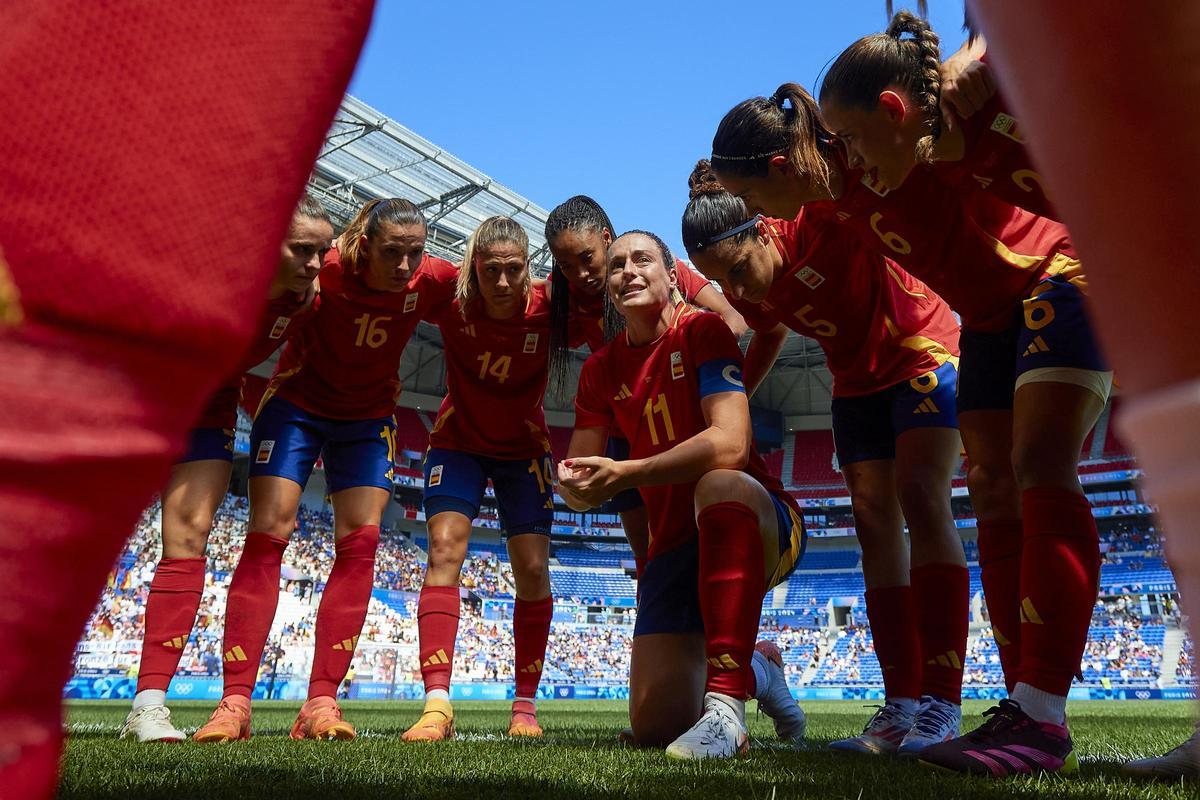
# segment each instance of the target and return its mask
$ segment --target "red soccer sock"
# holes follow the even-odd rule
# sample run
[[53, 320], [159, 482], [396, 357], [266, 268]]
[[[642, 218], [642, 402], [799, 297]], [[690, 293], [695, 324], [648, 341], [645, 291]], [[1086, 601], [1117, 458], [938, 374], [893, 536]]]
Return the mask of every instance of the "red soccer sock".
[[864, 592], [866, 610], [876, 654], [882, 673], [886, 698], [893, 699], [905, 698], [915, 700], [920, 696], [922, 675], [921, 654], [916, 621], [916, 608], [914, 595], [911, 585], [870, 588]]
[[264, 532], [249, 532], [246, 537], [241, 559], [234, 571], [228, 593], [223, 649], [224, 675], [224, 695], [252, 696], [265, 644], [277, 609], [282, 558], [288, 542]]
[[515, 655], [515, 698], [535, 698], [543, 669], [554, 606], [552, 596], [531, 602], [516, 598], [513, 620]]
[[699, 543], [699, 601], [705, 630], [707, 666], [706, 691], [721, 693], [740, 700], [748, 698], [753, 690], [752, 656], [757, 635], [766, 578], [763, 560], [763, 546], [758, 515], [746, 505], [736, 502], [719, 502], [706, 507], [697, 516]]
[[190, 558], [161, 558], [151, 583], [145, 611], [145, 630], [137, 684], [137, 692], [148, 689], [167, 690], [175, 673], [193, 627], [203, 591], [205, 575], [205, 557]]
[[922, 660], [921, 693], [955, 703], [961, 703], [963, 670], [969, 627], [969, 574], [967, 568], [953, 564], [938, 563], [916, 567], [911, 570], [911, 587], [916, 611], [917, 629]]
[[1021, 569], [1021, 640], [1020, 681], [1053, 695], [1066, 696], [1073, 678], [1079, 669], [1098, 588], [1100, 560], [1097, 528], [1086, 497], [1067, 490], [1045, 488], [1026, 489], [1022, 495], [1024, 534]]
[[1022, 550], [1023, 546], [1023, 523], [1019, 520], [1004, 521], [979, 521], [978, 526], [979, 535], [978, 542], [982, 585], [1008, 692], [1012, 693], [1019, 676], [1021, 627], [1020, 623]]
[[314, 659], [309, 684], [308, 699], [325, 696], [336, 697], [337, 690], [347, 673], [365, 621], [373, 585], [375, 558], [380, 536], [379, 525], [367, 525], [352, 531], [336, 543], [334, 564], [324, 590], [316, 618]]
[[454, 651], [460, 615], [460, 596], [458, 587], [426, 586], [421, 589], [417, 612], [421, 671], [426, 691], [439, 690], [449, 691]]

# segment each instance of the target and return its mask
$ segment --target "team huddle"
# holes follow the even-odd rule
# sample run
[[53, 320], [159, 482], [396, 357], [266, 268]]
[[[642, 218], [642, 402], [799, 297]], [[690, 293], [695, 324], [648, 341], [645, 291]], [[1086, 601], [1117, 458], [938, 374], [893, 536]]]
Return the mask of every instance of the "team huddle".
[[[251, 695], [276, 609], [281, 567], [306, 482], [321, 457], [335, 521], [336, 556], [320, 602], [308, 696], [290, 733], [294, 739], [353, 739], [357, 733], [336, 702], [366, 619], [383, 514], [392, 496], [400, 357], [419, 321], [441, 330], [448, 389], [433, 426], [423, 468], [429, 560], [417, 612], [425, 710], [401, 738], [412, 742], [448, 739], [456, 726], [450, 691], [460, 610], [460, 573], [487, 483], [493, 486], [514, 575], [515, 686], [509, 736], [543, 736], [536, 701], [553, 613], [548, 554], [555, 494], [572, 509], [618, 512], [637, 562], [638, 604], [631, 659], [629, 741], [683, 759], [731, 757], [748, 749], [745, 701], [756, 698], [785, 742], [803, 738], [806, 718], [788, 690], [778, 649], [756, 641], [764, 595], [786, 579], [804, 555], [806, 536], [799, 507], [754, 448], [749, 403], [792, 331], [820, 343], [832, 376], [834, 440], [863, 554], [867, 612], [887, 698], [858, 736], [831, 743], [839, 751], [912, 757], [948, 771], [994, 775], [1078, 770], [1065, 712], [1067, 693], [1083, 654], [1100, 572], [1098, 530], [1078, 480], [1080, 449], [1108, 399], [1112, 381], [1084, 313], [1084, 269], [1024, 146], [1021, 129], [989, 76], [984, 40], [975, 38], [944, 62], [928, 22], [901, 11], [884, 33], [862, 38], [833, 61], [816, 97], [794, 82], [730, 108], [689, 179], [681, 239], [698, 274], [649, 231], [618, 232], [595, 200], [574, 196], [550, 212], [544, 233], [555, 264], [548, 281], [531, 274], [528, 234], [511, 218], [489, 217], [469, 238], [461, 266], [426, 253], [427, 222], [416, 204], [397, 198], [369, 202], [338, 236], [321, 204], [307, 196], [295, 211], [253, 347], [195, 424], [189, 448], [163, 490], [162, 557], [150, 588], [137, 695], [122, 734], [144, 741], [182, 740], [164, 701], [201, 601], [208, 530], [228, 486], [241, 375], [283, 345], [251, 429], [249, 533], [229, 586], [223, 645], [223, 699], [193, 741], [217, 744], [251, 737]], [[951, 483], [963, 452], [979, 530], [981, 578], [1009, 693], [979, 730], [959, 730], [969, 616], [969, 574], [950, 504]], [[547, 389], [575, 403], [575, 427], [565, 459], [554, 463], [542, 404]], [[591, 351], [574, 386], [569, 351], [586, 346]]]

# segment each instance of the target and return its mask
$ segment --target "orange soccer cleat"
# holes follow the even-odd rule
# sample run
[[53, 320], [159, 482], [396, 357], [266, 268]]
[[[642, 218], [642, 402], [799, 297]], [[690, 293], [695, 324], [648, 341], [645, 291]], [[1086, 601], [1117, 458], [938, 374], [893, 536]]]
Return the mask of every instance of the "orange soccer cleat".
[[538, 722], [536, 714], [536, 707], [532, 702], [519, 700], [513, 703], [510, 727], [507, 734], [511, 737], [526, 737], [539, 738], [543, 736], [543, 731]]
[[454, 738], [454, 723], [452, 706], [447, 700], [435, 699], [427, 699], [425, 705], [423, 713], [419, 720], [402, 735], [402, 740], [410, 742], [419, 741], [439, 741]]
[[193, 741], [200, 743], [221, 743], [238, 740], [247, 740], [251, 737], [250, 724], [251, 711], [249, 698], [241, 695], [231, 695], [222, 699], [206, 724], [193, 735]]
[[334, 698], [324, 696], [310, 699], [301, 708], [289, 735], [291, 739], [350, 740], [356, 738], [356, 731], [352, 724], [343, 719], [341, 710]]

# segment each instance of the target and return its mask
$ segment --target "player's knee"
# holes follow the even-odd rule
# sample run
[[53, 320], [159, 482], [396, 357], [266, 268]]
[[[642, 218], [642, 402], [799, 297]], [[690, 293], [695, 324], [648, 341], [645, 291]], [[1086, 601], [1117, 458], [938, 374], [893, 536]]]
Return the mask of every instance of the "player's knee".
[[190, 558], [204, 555], [212, 521], [212, 515], [202, 508], [197, 510], [182, 513], [176, 512], [165, 518], [162, 530], [164, 555], [174, 558]]
[[694, 494], [696, 506], [698, 510], [718, 502], [749, 502], [753, 499], [752, 490], [748, 483], [751, 479], [744, 473], [738, 470], [717, 469], [709, 472], [702, 476], [697, 483]]
[[979, 463], [971, 463], [967, 473], [967, 487], [974, 509], [981, 518], [1011, 518], [1019, 516], [1019, 493], [1011, 466]]
[[928, 529], [939, 521], [951, 517], [949, 485], [942, 485], [933, 475], [913, 475], [897, 479], [896, 490], [905, 519], [912, 530]]
[[1014, 442], [1012, 457], [1015, 484], [1020, 491], [1037, 487], [1051, 487], [1072, 490], [1078, 487], [1078, 453], [1061, 453], [1062, 448], [1044, 446], [1043, 442], [1033, 439], [1028, 441], [1020, 441]]
[[895, 499], [888, 492], [869, 489], [867, 490], [856, 490], [851, 496], [851, 508], [859, 538], [869, 539], [877, 534], [889, 533], [895, 526]]
[[289, 539], [296, 527], [297, 518], [295, 510], [287, 510], [268, 508], [255, 509], [252, 505], [249, 527], [253, 531], [265, 532], [280, 539]]
[[451, 534], [431, 534], [428, 549], [428, 569], [451, 570], [456, 573], [460, 571], [466, 556], [467, 542]]

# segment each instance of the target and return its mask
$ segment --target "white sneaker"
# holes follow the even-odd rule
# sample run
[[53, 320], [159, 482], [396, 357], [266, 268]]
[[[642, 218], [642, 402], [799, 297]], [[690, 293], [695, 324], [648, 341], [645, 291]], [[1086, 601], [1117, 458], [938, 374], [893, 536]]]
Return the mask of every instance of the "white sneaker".
[[148, 705], [131, 711], [128, 715], [120, 734], [120, 738], [136, 738], [140, 743], [155, 742], [182, 742], [188, 737], [171, 724], [169, 709], [163, 705]]
[[837, 751], [850, 752], [872, 755], [889, 755], [894, 753], [915, 722], [915, 714], [892, 702], [878, 708], [859, 736], [830, 742], [830, 748]]
[[773, 642], [761, 641], [756, 644], [753, 656], [756, 660], [761, 659], [765, 662], [768, 684], [766, 688], [760, 687], [757, 692], [759, 709], [772, 719], [778, 737], [785, 741], [797, 741], [804, 738], [807, 722], [805, 713], [796, 702], [788, 687], [782, 661], [782, 655], [779, 649]]
[[686, 760], [713, 758], [729, 758], [747, 751], [749, 746], [748, 733], [744, 720], [744, 704], [724, 695], [709, 691], [704, 698], [704, 713], [692, 728], [683, 734], [666, 748], [667, 756], [675, 759]]
[[916, 756], [927, 747], [957, 738], [960, 732], [961, 722], [961, 706], [927, 695], [921, 697], [914, 723], [899, 745], [897, 753], [900, 757]]

